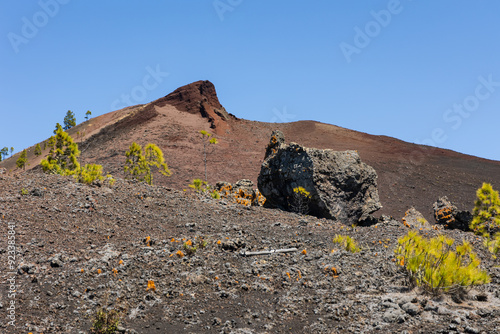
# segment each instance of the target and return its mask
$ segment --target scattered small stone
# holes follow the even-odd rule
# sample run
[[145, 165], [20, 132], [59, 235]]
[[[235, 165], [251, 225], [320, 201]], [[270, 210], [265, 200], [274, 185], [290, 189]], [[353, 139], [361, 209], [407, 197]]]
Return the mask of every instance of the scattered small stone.
[[401, 309], [395, 309], [391, 308], [384, 312], [383, 317], [382, 317], [385, 322], [392, 323], [402, 323], [406, 320], [405, 315]]

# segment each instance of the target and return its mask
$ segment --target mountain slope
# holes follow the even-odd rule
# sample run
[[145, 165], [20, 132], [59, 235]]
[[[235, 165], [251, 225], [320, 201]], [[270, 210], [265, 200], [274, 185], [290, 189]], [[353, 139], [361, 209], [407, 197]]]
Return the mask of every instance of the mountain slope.
[[[340, 150], [358, 150], [362, 160], [375, 168], [379, 177], [379, 191], [383, 208], [376, 214], [388, 214], [400, 219], [409, 206], [414, 206], [425, 215], [428, 220], [432, 220], [432, 203], [440, 196], [446, 195], [461, 209], [472, 209], [476, 189], [484, 182], [491, 182], [496, 189], [500, 188], [500, 162], [483, 159], [446, 150], [407, 143], [390, 137], [371, 135], [327, 124], [311, 121], [302, 121], [290, 123], [265, 123], [239, 119], [227, 112], [219, 101], [213, 84], [208, 81], [199, 81], [179, 88], [166, 96], [150, 103], [126, 108], [97, 117], [81, 124], [68, 132], [80, 143], [82, 163], [101, 163], [105, 171], [123, 178], [124, 153], [133, 141], [143, 145], [151, 142], [157, 144], [162, 150], [173, 175], [169, 178], [158, 175], [154, 180], [159, 184], [178, 189], [186, 188], [193, 178], [204, 178], [204, 169], [202, 157], [202, 144], [199, 131], [204, 130], [214, 133], [220, 142], [208, 157], [208, 181], [212, 184], [221, 180], [233, 182], [244, 177], [256, 181], [271, 132], [277, 128], [284, 133], [287, 142], [297, 142], [304, 146]], [[0, 163], [0, 167], [13, 169], [15, 158]], [[40, 159], [34, 159], [31, 147], [30, 168], [36, 167]]]

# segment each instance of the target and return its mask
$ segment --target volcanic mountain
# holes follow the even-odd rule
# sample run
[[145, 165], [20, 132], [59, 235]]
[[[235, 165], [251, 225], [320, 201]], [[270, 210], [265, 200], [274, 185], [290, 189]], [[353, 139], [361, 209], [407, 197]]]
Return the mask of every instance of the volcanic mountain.
[[[214, 84], [199, 80], [151, 103], [125, 108], [92, 119], [69, 130], [82, 152], [79, 163], [97, 163], [117, 178], [115, 184], [98, 186], [78, 183], [68, 176], [42, 174], [33, 146], [28, 149], [30, 171], [15, 170], [16, 156], [1, 162], [0, 184], [0, 239], [0, 282], [6, 292], [0, 294], [1, 333], [87, 333], [103, 324], [104, 318], [118, 318], [120, 333], [329, 333], [496, 333], [500, 327], [500, 266], [484, 244], [485, 238], [459, 229], [435, 229], [423, 227], [422, 236], [448, 236], [457, 242], [466, 241], [477, 254], [474, 259], [491, 279], [491, 283], [462, 288], [454, 284], [446, 294], [430, 294], [412, 285], [403, 264], [413, 262], [395, 258], [400, 238], [408, 234], [409, 225], [401, 220], [404, 211], [413, 205], [432, 223], [432, 203], [444, 194], [461, 210], [473, 208], [476, 188], [489, 181], [497, 190], [500, 185], [500, 163], [445, 150], [411, 144], [389, 137], [371, 135], [312, 121], [277, 124], [247, 121], [229, 114], [218, 100]], [[205, 177], [200, 129], [215, 134], [219, 143], [208, 157], [208, 181], [212, 184], [220, 180], [232, 182], [244, 178], [256, 181], [272, 131], [277, 129], [283, 132], [287, 142], [293, 141], [307, 147], [357, 150], [362, 160], [376, 169], [382, 209], [374, 214], [389, 214], [397, 219], [384, 218], [370, 226], [352, 226], [348, 220], [332, 220], [257, 206], [246, 206], [182, 191], [195, 178]], [[157, 144], [162, 150], [172, 172], [171, 178], [155, 174], [155, 186], [123, 178], [124, 153], [132, 142]], [[345, 240], [348, 235], [362, 248], [357, 252], [335, 243], [336, 236]], [[451, 261], [443, 261], [449, 271], [464, 273]]]
[[[205, 130], [214, 134], [220, 142], [208, 156], [208, 181], [211, 185], [218, 181], [232, 182], [245, 178], [256, 182], [272, 130], [279, 129], [284, 133], [287, 142], [297, 142], [302, 146], [338, 150], [357, 150], [362, 160], [373, 167], [378, 174], [379, 193], [383, 208], [375, 214], [387, 214], [399, 219], [409, 207], [414, 206], [432, 221], [432, 204], [438, 197], [446, 195], [462, 210], [472, 210], [476, 190], [484, 182], [492, 183], [494, 187], [500, 187], [500, 162], [483, 159], [447, 150], [413, 144], [385, 136], [372, 135], [314, 121], [301, 121], [289, 123], [267, 123], [240, 119], [227, 112], [219, 101], [214, 85], [208, 81], [198, 81], [179, 88], [164, 97], [147, 104], [133, 106], [111, 112], [91, 119], [69, 130], [70, 135], [78, 142], [81, 152], [81, 163], [95, 163], [103, 165], [104, 172], [123, 178], [124, 153], [132, 142], [140, 144], [155, 143], [163, 150], [165, 158], [172, 173], [172, 177], [156, 176], [154, 183], [176, 189], [184, 189], [194, 178], [204, 178], [204, 166], [202, 158], [203, 145], [198, 131]], [[28, 149], [30, 168], [36, 168], [41, 158], [34, 156], [34, 146]], [[14, 171], [16, 157], [0, 162], [0, 166]]]

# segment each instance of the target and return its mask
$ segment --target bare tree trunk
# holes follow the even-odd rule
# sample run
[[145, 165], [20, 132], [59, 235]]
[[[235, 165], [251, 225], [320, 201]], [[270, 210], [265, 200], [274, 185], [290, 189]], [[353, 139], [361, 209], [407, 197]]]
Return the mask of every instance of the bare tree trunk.
[[205, 182], [208, 182], [207, 171], [207, 154], [206, 145], [208, 144], [204, 143], [204, 160], [205, 176]]

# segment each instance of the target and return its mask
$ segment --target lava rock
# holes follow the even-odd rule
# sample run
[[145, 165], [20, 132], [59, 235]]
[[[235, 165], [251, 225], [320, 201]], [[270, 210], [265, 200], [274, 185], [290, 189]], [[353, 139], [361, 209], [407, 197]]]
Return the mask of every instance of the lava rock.
[[438, 199], [433, 205], [434, 215], [437, 223], [444, 225], [445, 228], [450, 229], [459, 229], [465, 231], [469, 231], [469, 225], [472, 220], [472, 214], [468, 211], [459, 211], [457, 207], [445, 196]]
[[420, 314], [422, 310], [420, 308], [418, 305], [410, 302], [408, 303], [406, 303], [401, 306], [402, 310], [403, 310], [408, 314], [412, 316], [414, 316]]
[[391, 323], [398, 322], [396, 323], [401, 323], [405, 321], [406, 319], [405, 315], [401, 309], [400, 309], [391, 308], [386, 311], [385, 312], [382, 318], [385, 322]]
[[43, 191], [39, 188], [35, 188], [31, 190], [30, 195], [39, 197], [43, 197]]
[[51, 267], [55, 268], [57, 267], [61, 267], [63, 266], [63, 262], [61, 258], [61, 254], [57, 254], [47, 260], [49, 261]]
[[336, 219], [352, 223], [357, 223], [368, 218], [370, 214], [381, 208], [377, 187], [377, 174], [374, 169], [361, 161], [357, 151], [338, 151], [307, 148], [294, 143], [284, 145], [284, 135], [279, 131], [274, 131], [266, 151], [266, 155], [258, 179], [258, 189], [267, 198], [266, 205], [289, 211], [293, 210], [294, 187], [303, 187], [311, 196], [308, 204], [309, 214], [322, 218]]
[[429, 223], [419, 211], [418, 211], [413, 207], [412, 207], [405, 212], [405, 216], [402, 218], [404, 225], [410, 228], [416, 229], [420, 229], [421, 228], [427, 230], [431, 229], [431, 225]]

